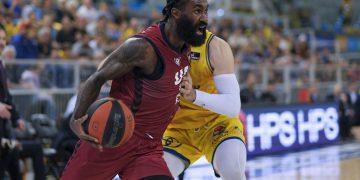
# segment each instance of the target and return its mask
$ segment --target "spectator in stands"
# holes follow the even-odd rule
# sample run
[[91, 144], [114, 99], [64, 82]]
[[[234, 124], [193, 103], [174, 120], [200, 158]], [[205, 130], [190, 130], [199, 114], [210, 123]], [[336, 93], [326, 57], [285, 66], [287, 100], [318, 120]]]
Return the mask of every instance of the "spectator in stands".
[[101, 60], [106, 57], [106, 53], [107, 55], [109, 51], [111, 51], [109, 44], [109, 41], [105, 34], [99, 34], [97, 35], [96, 35], [94, 39], [89, 42], [89, 46], [90, 46], [94, 53], [94, 60]]
[[24, 88], [33, 89], [40, 89], [41, 86], [40, 81], [40, 76], [43, 69], [43, 66], [40, 64], [36, 64], [38, 65], [33, 65], [31, 66], [26, 70], [22, 73], [21, 77], [21, 81], [22, 85]]
[[348, 97], [346, 94], [342, 92], [340, 95], [338, 103], [339, 118], [340, 136], [342, 140], [346, 140], [351, 137], [351, 118], [352, 118], [354, 113], [352, 109], [351, 108]]
[[309, 88], [309, 99], [311, 103], [320, 102], [322, 102], [322, 100], [319, 94], [319, 87], [318, 82], [315, 82], [311, 84]]
[[[120, 38], [122, 36], [122, 32], [121, 32], [118, 30], [122, 27], [118, 28], [120, 27], [115, 23], [110, 22], [107, 26], [106, 33], [107, 38], [111, 41], [113, 41], [117, 42]], [[126, 22], [120, 25], [125, 27], [123, 29], [125, 30], [127, 26]]]
[[340, 96], [342, 92], [342, 86], [339, 84], [335, 84], [333, 87], [333, 91], [326, 96], [326, 101], [329, 102], [339, 102], [340, 100]]
[[129, 25], [125, 30], [124, 32], [123, 30], [122, 37], [120, 37], [124, 40], [134, 35], [135, 35], [135, 33], [139, 32], [139, 29], [138, 28], [140, 24], [139, 25], [139, 20], [136, 18], [131, 18]]
[[16, 56], [16, 48], [15, 50], [14, 46], [10, 45], [7, 45], [3, 50], [0, 56], [3, 60], [8, 61], [14, 60]]
[[22, 17], [23, 19], [27, 19], [30, 15], [31, 13], [35, 13], [36, 20], [40, 21], [43, 17], [43, 12], [42, 5], [41, 7], [42, 1], [40, 0], [31, 0], [31, 3], [28, 4], [24, 6], [22, 13]]
[[15, 47], [17, 54], [16, 58], [19, 59], [34, 59], [38, 57], [38, 54], [37, 41], [33, 35], [34, 35], [33, 28], [32, 30], [31, 24], [25, 21], [21, 21], [19, 27], [19, 31], [21, 31], [11, 38], [11, 44]]
[[98, 17], [103, 16], [105, 16], [109, 21], [113, 21], [114, 19], [114, 17], [109, 8], [108, 4], [106, 2], [102, 1], [100, 1], [99, 4]]
[[100, 15], [102, 16], [99, 16], [96, 22], [92, 23], [87, 25], [86, 29], [87, 33], [93, 37], [96, 37], [97, 34], [106, 34], [106, 28], [103, 28], [107, 26], [108, 20], [106, 16], [104, 15]]
[[89, 44], [91, 38], [90, 37], [86, 32], [87, 31], [80, 31], [79, 34], [79, 39], [72, 45], [72, 49], [71, 51], [73, 58], [76, 58], [80, 56], [80, 55], [85, 56], [89, 58], [92, 58], [94, 54], [92, 53], [94, 53]]
[[60, 46], [62, 48], [71, 46], [72, 44], [76, 42], [76, 36], [75, 38], [76, 30], [73, 26], [73, 17], [70, 17], [72, 16], [64, 14], [61, 20], [62, 27], [61, 30], [57, 33], [56, 40], [56, 41]]
[[88, 23], [86, 19], [82, 17], [77, 16], [73, 16], [75, 17], [75, 21], [74, 23], [76, 31], [76, 39], [77, 41], [78, 39], [77, 35], [78, 37], [79, 35], [78, 33], [82, 31], [85, 31], [86, 33], [86, 27]]
[[351, 82], [348, 88], [348, 90], [347, 95], [351, 106], [352, 104], [352, 107], [359, 98], [360, 98], [357, 86], [355, 82]]
[[151, 25], [156, 23], [160, 21], [161, 21], [162, 15], [156, 10], [152, 10], [151, 15], [151, 16], [145, 25]]
[[[49, 29], [50, 33], [50, 35], [51, 41], [55, 39], [57, 34], [57, 30], [54, 27], [54, 15], [50, 14], [45, 14], [41, 22], [41, 27], [38, 29], [42, 29], [44, 28]], [[46, 0], [49, 1], [51, 0]]]
[[247, 37], [240, 28], [238, 28], [230, 35], [228, 41], [230, 45], [234, 52], [236, 52], [241, 49], [247, 47], [249, 45], [249, 41]]
[[54, 13], [54, 21], [57, 22], [61, 22], [62, 19], [65, 14], [69, 14], [68, 13], [66, 9], [66, 4], [67, 0], [59, 0], [55, 2], [57, 3], [53, 5], [54, 11], [51, 12]]
[[[65, 0], [66, 2], [65, 9], [66, 7], [66, 13], [72, 16], [73, 17], [77, 17], [77, 13], [79, 2], [76, 0]], [[84, 18], [86, 22], [86, 20], [84, 17], [83, 20]]]
[[352, 113], [350, 119], [351, 117], [351, 124], [355, 124], [356, 123], [356, 119], [354, 119], [358, 116], [356, 114], [360, 113], [355, 111], [360, 108], [360, 107], [356, 107], [360, 105], [359, 103], [356, 103], [359, 101], [360, 97], [359, 91], [355, 82], [351, 82], [346, 93], [349, 105], [351, 109]]
[[340, 137], [344, 140], [348, 139], [350, 136], [350, 118], [353, 114], [352, 110], [351, 109], [349, 101], [348, 96], [344, 93], [340, 84], [335, 84], [333, 88], [333, 92], [328, 95], [327, 94], [326, 100], [329, 102], [335, 102], [338, 106], [339, 117]]
[[342, 64], [347, 68], [346, 75], [346, 79], [350, 81], [360, 81], [360, 63], [357, 61], [360, 59], [353, 59], [355, 60], [349, 59], [341, 59], [344, 60]]
[[261, 103], [270, 104], [275, 104], [277, 103], [277, 99], [274, 93], [274, 91], [275, 85], [273, 81], [269, 81], [267, 85], [266, 90], [262, 93], [260, 97], [260, 101]]
[[16, 24], [14, 22], [14, 18], [12, 13], [10, 12], [4, 12], [2, 17], [0, 19], [0, 23], [3, 24], [4, 27], [7, 33], [7, 35], [8, 37], [12, 37], [16, 32]]
[[308, 63], [310, 58], [310, 50], [307, 40], [308, 42], [308, 40], [305, 34], [300, 34], [298, 38], [298, 42], [295, 44], [294, 51], [297, 56], [299, 59], [301, 63]]
[[43, 0], [43, 4], [42, 11], [43, 9], [44, 18], [45, 20], [45, 16], [51, 15], [49, 16], [54, 16], [57, 10], [53, 0]]
[[[21, 70], [18, 65], [14, 64], [6, 64], [6, 68], [5, 69], [7, 74], [8, 84], [9, 88], [20, 88], [19, 82], [21, 75]], [[1, 58], [4, 62], [9, 61], [14, 61], [16, 56], [16, 49], [11, 45], [7, 45], [3, 50], [0, 56], [0, 60]]]
[[303, 83], [300, 83], [300, 86], [297, 92], [297, 102], [302, 103], [309, 103], [310, 101], [310, 93], [309, 89], [310, 90], [308, 86]]
[[77, 13], [77, 16], [81, 17], [86, 19], [88, 23], [92, 23], [96, 21], [99, 15], [99, 13], [97, 9], [93, 6], [93, 4], [92, 0], [82, 0], [82, 4], [81, 5], [78, 9], [76, 15]]
[[10, 1], [7, 2], [1, 1], [8, 4], [5, 6], [7, 7], [9, 14], [10, 12], [13, 16], [14, 21], [19, 21], [17, 20], [21, 19], [22, 12], [24, 5], [24, 1], [22, 0], [11, 0], [13, 1], [8, 2]]
[[[28, 110], [27, 111], [28, 115], [30, 115], [36, 113], [40, 113], [48, 115], [50, 118], [54, 119], [56, 118], [55, 105], [53, 98], [49, 94], [40, 91], [33, 95], [31, 105], [30, 105]], [[21, 76], [21, 85], [26, 88], [29, 89], [37, 91], [41, 88], [41, 83], [40, 79], [42, 71], [43, 71], [43, 64], [38, 64], [36, 65], [30, 66], [30, 68], [24, 71]]]
[[83, 82], [87, 80], [92, 74], [96, 72], [97, 68], [97, 66], [90, 60], [86, 54], [80, 54], [78, 58], [79, 64], [81, 71], [79, 74], [80, 82]]
[[324, 64], [328, 64], [332, 63], [332, 60], [330, 56], [330, 52], [329, 48], [324, 48], [319, 55], [320, 63]]
[[128, 13], [128, 8], [125, 6], [121, 6], [118, 11], [116, 15], [115, 16], [115, 23], [117, 24], [121, 24], [125, 22], [129, 22], [130, 21], [130, 17]]
[[50, 57], [52, 53], [53, 45], [51, 34], [51, 29], [47, 27], [42, 27], [38, 32], [38, 49], [39, 55], [38, 53], [38, 58], [48, 58]]
[[256, 75], [252, 72], [248, 74], [246, 81], [246, 86], [240, 91], [241, 101], [242, 104], [256, 103], [257, 101], [257, 99], [255, 91], [256, 79]]

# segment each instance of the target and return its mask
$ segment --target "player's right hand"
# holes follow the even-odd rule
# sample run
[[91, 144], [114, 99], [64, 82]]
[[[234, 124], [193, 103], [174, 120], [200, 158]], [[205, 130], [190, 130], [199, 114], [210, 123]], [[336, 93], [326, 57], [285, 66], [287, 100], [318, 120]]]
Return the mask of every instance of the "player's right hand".
[[82, 124], [87, 120], [88, 116], [89, 115], [85, 115], [77, 119], [72, 119], [70, 122], [70, 126], [72, 130], [77, 136], [78, 137], [82, 140], [88, 143], [93, 147], [99, 149], [101, 152], [103, 149], [103, 148], [101, 144], [99, 144], [98, 139], [89, 135], [84, 132]]
[[5, 119], [9, 119], [11, 118], [11, 114], [10, 110], [12, 109], [12, 106], [5, 104], [0, 102], [0, 118]]
[[196, 93], [192, 85], [192, 79], [190, 75], [191, 74], [186, 74], [183, 78], [181, 83], [180, 84], [180, 94], [187, 100], [191, 102], [193, 102], [194, 101], [196, 97]]

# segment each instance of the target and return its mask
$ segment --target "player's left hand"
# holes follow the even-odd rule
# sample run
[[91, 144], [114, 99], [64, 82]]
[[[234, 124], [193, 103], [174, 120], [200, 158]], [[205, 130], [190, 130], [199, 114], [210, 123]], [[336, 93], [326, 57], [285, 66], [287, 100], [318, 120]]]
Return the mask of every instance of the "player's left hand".
[[192, 85], [192, 80], [190, 75], [188, 72], [183, 78], [181, 83], [180, 84], [180, 92], [183, 97], [187, 100], [192, 102], [194, 101], [196, 97], [196, 93]]

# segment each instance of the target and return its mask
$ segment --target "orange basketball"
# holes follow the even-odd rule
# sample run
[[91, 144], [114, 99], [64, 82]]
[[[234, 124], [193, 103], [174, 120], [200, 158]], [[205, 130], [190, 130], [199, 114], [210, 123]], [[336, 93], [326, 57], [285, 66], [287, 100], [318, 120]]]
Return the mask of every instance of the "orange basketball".
[[108, 97], [96, 101], [91, 105], [87, 111], [88, 118], [83, 124], [84, 132], [98, 139], [100, 144], [107, 148], [115, 147], [119, 146], [123, 144], [129, 140], [133, 133], [135, 124], [133, 114], [127, 106], [123, 101]]

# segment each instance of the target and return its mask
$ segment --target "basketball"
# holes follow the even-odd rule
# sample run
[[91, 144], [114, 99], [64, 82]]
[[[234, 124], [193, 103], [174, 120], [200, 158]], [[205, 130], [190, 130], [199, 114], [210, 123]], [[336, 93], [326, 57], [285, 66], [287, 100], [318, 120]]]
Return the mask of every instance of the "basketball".
[[131, 111], [124, 102], [120, 100], [112, 98], [107, 97], [96, 101], [91, 105], [87, 111], [88, 118], [83, 124], [84, 132], [98, 139], [100, 144], [106, 148], [110, 148], [119, 146], [123, 144], [129, 140], [133, 133], [135, 124], [133, 115]]

